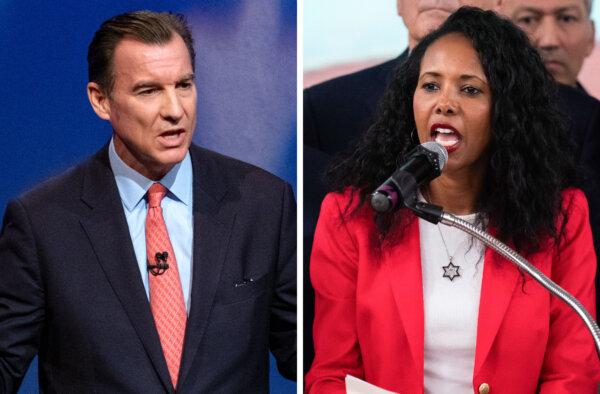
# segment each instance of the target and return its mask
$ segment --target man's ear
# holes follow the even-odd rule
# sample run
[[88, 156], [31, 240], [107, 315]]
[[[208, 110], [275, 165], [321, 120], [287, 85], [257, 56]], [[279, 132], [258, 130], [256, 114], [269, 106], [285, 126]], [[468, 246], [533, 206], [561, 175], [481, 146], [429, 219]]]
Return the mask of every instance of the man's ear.
[[404, 10], [403, 5], [404, 5], [402, 0], [398, 0], [396, 1], [397, 15], [401, 17], [403, 14]]
[[104, 92], [102, 88], [95, 82], [89, 82], [87, 85], [87, 90], [88, 98], [92, 107], [95, 112], [101, 119], [106, 120], [110, 120], [110, 105], [108, 96]]

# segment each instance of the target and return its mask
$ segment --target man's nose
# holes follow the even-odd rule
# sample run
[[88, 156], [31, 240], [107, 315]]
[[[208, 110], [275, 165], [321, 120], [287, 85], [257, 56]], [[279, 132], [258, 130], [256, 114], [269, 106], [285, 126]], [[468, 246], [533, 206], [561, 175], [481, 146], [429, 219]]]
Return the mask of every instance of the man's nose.
[[181, 100], [176, 91], [167, 89], [163, 98], [163, 101], [161, 109], [161, 116], [165, 119], [173, 123], [176, 123], [183, 117], [184, 113], [183, 104], [182, 106]]
[[539, 24], [535, 30], [532, 34], [534, 43], [538, 48], [546, 51], [555, 49], [560, 46], [560, 33], [559, 28], [554, 18], [548, 16], [541, 19]]

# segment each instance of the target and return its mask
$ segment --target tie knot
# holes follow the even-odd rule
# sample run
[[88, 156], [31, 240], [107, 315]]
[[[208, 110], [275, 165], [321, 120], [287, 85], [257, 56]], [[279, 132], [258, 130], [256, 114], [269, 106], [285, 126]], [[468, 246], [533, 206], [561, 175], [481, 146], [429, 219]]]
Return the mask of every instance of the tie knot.
[[162, 185], [163, 184], [158, 183], [154, 183], [149, 189], [147, 193], [149, 207], [160, 207], [162, 199], [164, 198], [167, 193], [167, 188]]

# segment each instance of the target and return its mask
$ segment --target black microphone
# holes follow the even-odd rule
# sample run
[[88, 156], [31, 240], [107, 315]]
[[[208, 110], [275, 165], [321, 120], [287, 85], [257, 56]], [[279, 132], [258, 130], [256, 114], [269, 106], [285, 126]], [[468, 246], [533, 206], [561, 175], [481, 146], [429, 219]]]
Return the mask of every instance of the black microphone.
[[169, 264], [167, 262], [168, 252], [164, 251], [165, 252], [158, 252], [155, 254], [156, 264], [152, 265], [147, 260], [147, 268], [150, 273], [155, 276], [163, 274], [169, 268]]
[[448, 159], [448, 154], [445, 148], [440, 144], [436, 142], [430, 141], [417, 146], [407, 154], [407, 160], [380, 186], [376, 190], [371, 196], [371, 205], [374, 210], [379, 213], [385, 213], [390, 212], [399, 208], [403, 205], [407, 207], [412, 207], [417, 201], [417, 189], [419, 185], [430, 181], [440, 175], [443, 167]]

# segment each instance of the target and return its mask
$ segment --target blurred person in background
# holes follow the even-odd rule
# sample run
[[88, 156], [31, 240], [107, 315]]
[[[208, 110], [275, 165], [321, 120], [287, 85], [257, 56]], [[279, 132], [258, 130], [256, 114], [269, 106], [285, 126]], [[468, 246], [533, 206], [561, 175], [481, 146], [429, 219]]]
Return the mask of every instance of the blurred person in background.
[[590, 0], [503, 0], [501, 11], [528, 34], [530, 40], [541, 55], [548, 70], [559, 83], [583, 89], [577, 79], [584, 61], [592, 52], [595, 42], [595, 28], [590, 16], [592, 4]]

